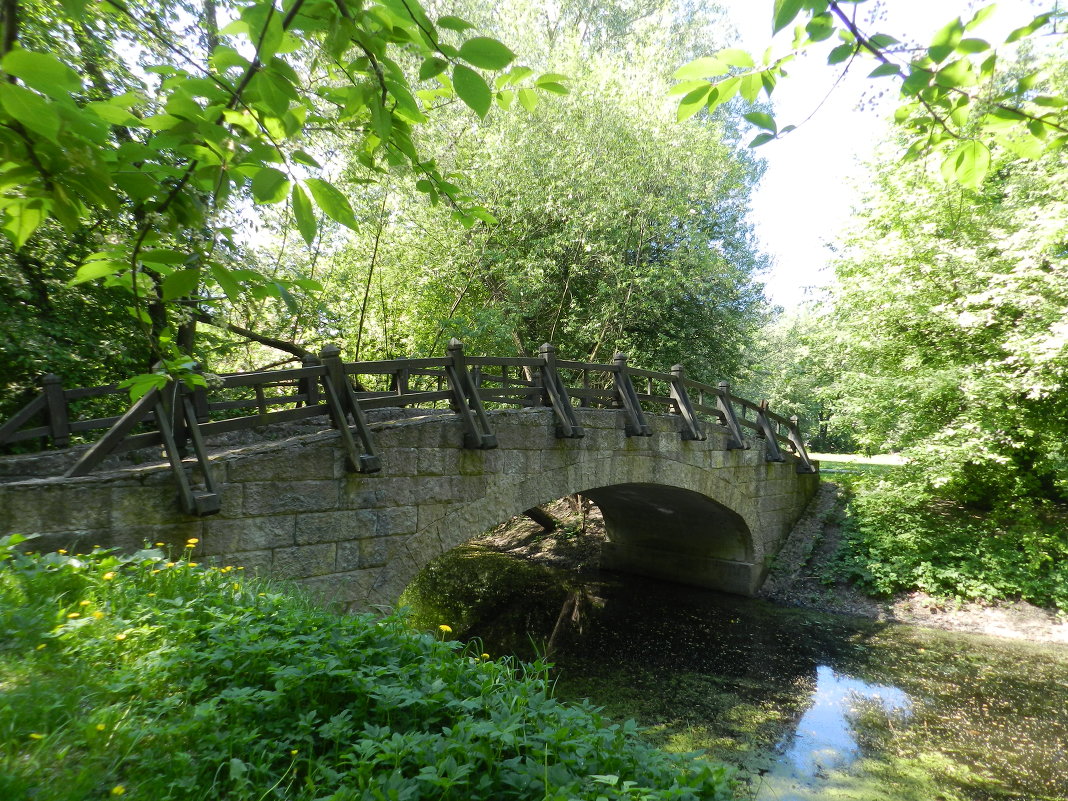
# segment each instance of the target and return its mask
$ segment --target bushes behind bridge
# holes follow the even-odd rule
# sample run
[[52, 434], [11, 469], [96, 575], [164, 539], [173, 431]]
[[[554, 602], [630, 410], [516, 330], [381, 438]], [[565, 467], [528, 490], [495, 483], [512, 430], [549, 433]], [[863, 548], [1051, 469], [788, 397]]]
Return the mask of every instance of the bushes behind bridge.
[[552, 699], [542, 664], [526, 665], [469, 652], [456, 643], [413, 632], [401, 617], [337, 616], [286, 590], [228, 568], [205, 568], [150, 548], [126, 559], [101, 549], [84, 556], [19, 554], [11, 537], [0, 541], [0, 688], [0, 797], [7, 801], [109, 798], [178, 799], [464, 799], [731, 799], [733, 786], [727, 768], [696, 759], [662, 754], [638, 738], [633, 722], [613, 725], [588, 704], [566, 705]]

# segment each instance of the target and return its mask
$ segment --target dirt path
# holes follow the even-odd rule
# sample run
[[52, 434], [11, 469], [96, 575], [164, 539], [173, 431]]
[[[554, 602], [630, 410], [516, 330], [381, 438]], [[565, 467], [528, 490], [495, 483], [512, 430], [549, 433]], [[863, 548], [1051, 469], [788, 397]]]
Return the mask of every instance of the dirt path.
[[[1024, 602], [1002, 602], [994, 604], [964, 603], [913, 592], [886, 599], [874, 599], [841, 580], [827, 584], [823, 579], [840, 543], [839, 521], [842, 503], [838, 485], [824, 479], [818, 493], [789, 536], [771, 570], [759, 596], [778, 604], [969, 633], [975, 633], [1036, 642], [1068, 645], [1068, 621], [1049, 611]], [[483, 536], [478, 543], [494, 550], [560, 568], [596, 570], [599, 566], [601, 545], [607, 539], [599, 510], [587, 501], [581, 509], [572, 500], [562, 499], [545, 508], [562, 523], [556, 531], [548, 532], [528, 518], [518, 517]]]

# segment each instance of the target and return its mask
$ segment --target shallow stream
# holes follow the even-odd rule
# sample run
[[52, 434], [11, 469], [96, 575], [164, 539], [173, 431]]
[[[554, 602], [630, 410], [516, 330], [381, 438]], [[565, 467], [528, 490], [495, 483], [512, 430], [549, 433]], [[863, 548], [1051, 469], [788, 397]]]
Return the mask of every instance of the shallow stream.
[[461, 639], [479, 638], [492, 656], [546, 654], [555, 667], [558, 697], [588, 697], [616, 719], [635, 718], [655, 742], [671, 750], [704, 752], [741, 767], [753, 798], [783, 801], [835, 800], [936, 801], [1003, 799], [1068, 799], [1068, 650], [778, 607], [763, 602], [619, 574], [580, 574], [558, 571], [471, 545], [452, 551], [422, 573], [403, 598], [427, 628], [447, 622]]

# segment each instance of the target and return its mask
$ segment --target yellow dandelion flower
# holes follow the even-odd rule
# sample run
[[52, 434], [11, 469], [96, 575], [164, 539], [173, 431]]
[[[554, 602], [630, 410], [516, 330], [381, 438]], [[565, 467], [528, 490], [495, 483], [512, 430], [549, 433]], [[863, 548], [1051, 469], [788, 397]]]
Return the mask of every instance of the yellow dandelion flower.
[[106, 726], [102, 723], [98, 723], [95, 727], [97, 731], [101, 731], [101, 732], [106, 730]]
[[289, 752], [294, 756], [297, 755], [299, 753], [299, 749], [293, 749]]
[[114, 638], [117, 641], [121, 641], [126, 639], [127, 635], [124, 633], [117, 633]]
[[237, 591], [238, 590], [239, 590], [241, 585], [239, 583], [235, 582], [232, 585], [233, 590]]
[[199, 543], [199, 539], [194, 537], [193, 538], [189, 538], [187, 541], [187, 545], [191, 546], [195, 545]]
[[102, 619], [105, 615], [104, 611], [97, 610], [92, 613], [92, 617], [97, 620]]
[[103, 574], [102, 579], [108, 581], [109, 581], [115, 578], [116, 574], [114, 571], [110, 571]]
[[243, 570], [246, 568], [243, 566], [239, 566], [235, 569], [239, 570]]
[[46, 643], [42, 643], [38, 645], [37, 645], [35, 650], [39, 651], [44, 649], [48, 647]]
[[451, 634], [453, 630], [450, 626], [445, 624], [441, 624], [438, 628], [444, 634]]
[[156, 593], [152, 592], [153, 593], [148, 593], [147, 592], [146, 597], [156, 597]]
[[155, 547], [164, 547], [164, 543], [162, 542], [156, 542], [154, 543]]
[[68, 620], [69, 619], [75, 619], [81, 617], [80, 613], [76, 612], [72, 612], [67, 615]]
[[258, 593], [258, 597], [266, 597], [266, 594], [261, 592], [262, 593]]
[[159, 570], [161, 569], [154, 569], [151, 571], [151, 575], [155, 575], [162, 571]]
[[62, 555], [66, 555], [68, 553], [66, 549], [57, 549], [57, 553]]
[[110, 794], [115, 796], [119, 796], [125, 794], [126, 790], [123, 785], [116, 785], [111, 789]]
[[29, 738], [35, 740], [41, 740], [45, 738], [45, 735], [37, 732], [33, 732], [29, 734]]
[[188, 563], [189, 567], [195, 567], [199, 565], [199, 563], [194, 562], [190, 562]]
[[166, 563], [165, 567], [170, 568], [174, 567], [176, 563], [174, 562], [169, 562], [167, 563]]
[[88, 606], [91, 602], [92, 601], [86, 600], [81, 600], [79, 603], [80, 606]]
[[482, 655], [481, 653], [481, 658], [484, 660], [490, 660], [491, 656], [487, 653], [483, 653]]

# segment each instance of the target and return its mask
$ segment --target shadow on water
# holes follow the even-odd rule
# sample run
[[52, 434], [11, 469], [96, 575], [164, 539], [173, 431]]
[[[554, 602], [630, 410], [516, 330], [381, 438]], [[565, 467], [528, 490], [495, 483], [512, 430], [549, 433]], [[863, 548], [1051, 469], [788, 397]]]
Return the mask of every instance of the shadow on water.
[[764, 602], [618, 574], [581, 574], [559, 571], [470, 545], [446, 554], [416, 579], [401, 599], [413, 608], [416, 623], [430, 629], [447, 622], [461, 639], [480, 638], [491, 655], [547, 656], [556, 664], [557, 695], [568, 698], [588, 697], [615, 718], [636, 718], [655, 742], [672, 750], [705, 750], [714, 758], [738, 764], [751, 775], [754, 798], [793, 801], [814, 799], [983, 801], [987, 799], [1068, 799], [1068, 652], [1064, 650], [776, 607]]

